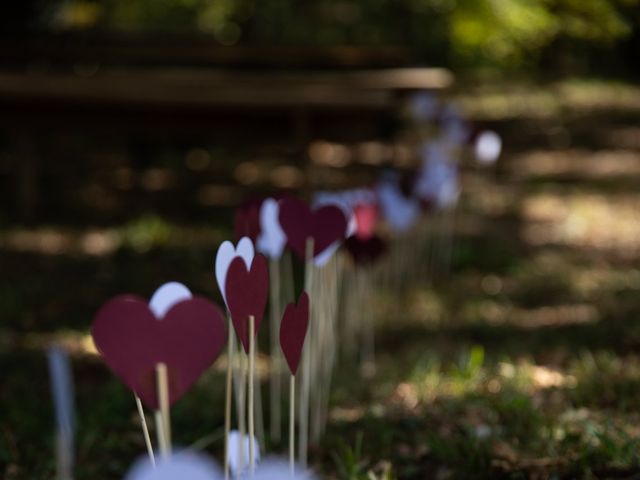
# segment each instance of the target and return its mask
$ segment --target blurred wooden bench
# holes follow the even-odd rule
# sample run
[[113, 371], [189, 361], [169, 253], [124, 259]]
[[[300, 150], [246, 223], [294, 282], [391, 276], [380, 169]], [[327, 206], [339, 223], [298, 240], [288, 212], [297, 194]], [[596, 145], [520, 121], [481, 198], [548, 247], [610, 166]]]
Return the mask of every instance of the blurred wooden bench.
[[[16, 138], [21, 157], [33, 156], [33, 149], [19, 147], [30, 144], [24, 137], [37, 138], [38, 133], [62, 131], [77, 134], [94, 131], [149, 138], [185, 140], [206, 137], [210, 143], [288, 142], [302, 153], [311, 139], [318, 138], [347, 142], [379, 138], [398, 108], [398, 100], [404, 93], [417, 90], [442, 90], [453, 82], [452, 75], [445, 69], [412, 67], [403, 49], [340, 48], [330, 49], [222, 47], [201, 39], [180, 42], [143, 38], [94, 41], [54, 37], [50, 39], [23, 39], [22, 43], [0, 40], [0, 128]], [[20, 185], [28, 185], [22, 190], [32, 192], [28, 178], [35, 174], [37, 159], [25, 160]], [[22, 204], [34, 203], [25, 199]]]
[[89, 37], [61, 35], [0, 41], [0, 126], [22, 126], [26, 128], [109, 128], [119, 130], [171, 133], [178, 135], [198, 134], [220, 128], [220, 139], [235, 138], [234, 131], [245, 124], [245, 133], [259, 134], [257, 126], [264, 128], [267, 135], [274, 135], [271, 123], [275, 123], [293, 133], [302, 129], [295, 124], [305, 123], [311, 133], [321, 136], [368, 136], [373, 129], [360, 124], [374, 124], [396, 107], [398, 95], [405, 91], [421, 89], [439, 90], [451, 85], [452, 76], [447, 70], [435, 68], [411, 68], [407, 50], [393, 47], [379, 48], [335, 47], [331, 48], [223, 47], [205, 37], [173, 38], [138, 36], [111, 36]]
[[373, 123], [397, 108], [398, 95], [408, 90], [446, 88], [451, 82], [451, 76], [443, 69], [411, 68], [339, 72], [217, 71], [186, 69], [155, 69], [151, 71], [136, 71], [107, 68], [98, 68], [90, 72], [75, 73], [61, 72], [0, 72], [0, 125], [14, 127], [18, 124], [27, 128], [95, 127], [137, 131], [183, 134], [197, 134], [228, 125], [222, 138], [229, 138], [229, 133], [240, 125], [256, 128], [272, 121], [289, 124], [305, 120], [321, 136], [348, 136], [350, 131], [345, 129], [341, 117], [350, 125], [354, 138], [364, 134], [353, 117], [361, 116], [360, 122]]

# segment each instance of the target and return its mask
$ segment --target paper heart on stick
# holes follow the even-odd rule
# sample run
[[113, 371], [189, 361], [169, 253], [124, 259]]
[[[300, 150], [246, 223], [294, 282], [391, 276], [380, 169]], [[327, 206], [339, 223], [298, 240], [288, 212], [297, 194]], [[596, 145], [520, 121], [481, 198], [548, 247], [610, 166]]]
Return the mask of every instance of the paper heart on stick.
[[416, 177], [416, 182], [414, 188], [414, 194], [425, 203], [433, 207], [440, 208], [446, 208], [455, 205], [459, 196], [459, 178], [457, 166], [451, 160], [451, 154], [447, 145], [441, 142], [432, 142], [424, 145], [422, 153], [423, 157], [423, 164]]
[[374, 233], [379, 214], [379, 210], [376, 204], [369, 203], [367, 204], [358, 204], [353, 207], [353, 211], [356, 222], [356, 227], [355, 236], [362, 241], [372, 237]]
[[223, 473], [215, 462], [210, 458], [198, 453], [183, 451], [164, 459], [159, 459], [158, 464], [152, 464], [146, 457], [137, 461], [127, 474], [124, 480], [175, 480], [179, 479], [194, 480], [222, 480], [224, 477]]
[[[185, 451], [173, 455], [166, 459], [161, 459], [155, 466], [146, 458], [142, 459], [135, 463], [126, 476], [124, 480], [221, 480], [225, 478], [223, 472], [214, 461], [201, 454]], [[317, 480], [318, 478], [313, 472], [299, 465], [295, 465], [293, 475], [288, 460], [276, 457], [267, 457], [255, 466], [255, 470], [252, 475], [247, 473], [243, 475], [232, 468], [232, 478], [246, 478], [250, 476], [255, 480]], [[245, 437], [245, 448], [245, 471], [248, 464], [248, 437]], [[255, 451], [259, 454], [256, 444]], [[235, 432], [231, 432], [232, 437]]]
[[303, 291], [298, 300], [297, 305], [293, 303], [289, 303], [285, 309], [280, 328], [280, 342], [282, 350], [292, 375], [296, 374], [301, 356], [308, 327], [309, 319], [309, 295]]
[[366, 265], [372, 263], [385, 253], [387, 249], [385, 242], [379, 237], [375, 235], [371, 237], [363, 240], [355, 236], [348, 238], [345, 242], [346, 249], [350, 254], [356, 264]]
[[314, 242], [313, 256], [317, 256], [334, 243], [344, 239], [347, 227], [347, 220], [341, 208], [333, 205], [323, 206], [312, 211], [305, 202], [296, 198], [290, 197], [282, 200], [280, 204], [279, 221], [287, 237], [287, 243], [290, 247], [301, 259], [305, 259], [307, 238], [312, 238]]
[[236, 209], [234, 220], [234, 231], [236, 240], [239, 240], [243, 237], [248, 237], [255, 243], [261, 231], [260, 218], [260, 214], [261, 206], [263, 202], [263, 198], [251, 198], [243, 203], [241, 206]]
[[152, 409], [158, 409], [155, 372], [157, 364], [163, 363], [167, 365], [170, 405], [179, 399], [218, 356], [225, 344], [226, 330], [222, 314], [216, 305], [200, 296], [175, 303], [161, 319], [155, 316], [143, 298], [130, 295], [121, 295], [107, 302], [99, 311], [94, 320], [91, 331], [94, 342], [109, 368]]
[[271, 258], [277, 259], [281, 256], [286, 243], [286, 237], [279, 223], [279, 205], [278, 201], [272, 198], [268, 198], [263, 203], [260, 210], [260, 221], [261, 231], [257, 240], [256, 246], [259, 251]]
[[172, 306], [181, 301], [192, 298], [192, 294], [188, 288], [184, 284], [177, 282], [167, 282], [159, 287], [154, 293], [149, 301], [149, 307], [157, 319], [158, 318], [162, 318]]
[[473, 147], [476, 159], [481, 165], [486, 166], [493, 164], [497, 161], [500, 156], [502, 149], [502, 138], [494, 131], [487, 130], [478, 133], [475, 137]]
[[376, 191], [381, 211], [385, 219], [394, 230], [401, 232], [405, 231], [412, 227], [418, 219], [421, 210], [419, 201], [414, 198], [406, 197], [402, 192], [397, 179], [386, 179], [376, 186]]
[[239, 240], [236, 247], [229, 241], [224, 241], [219, 247], [216, 255], [215, 266], [215, 273], [220, 292], [228, 308], [228, 303], [226, 297], [226, 278], [230, 265], [234, 259], [238, 257], [242, 258], [248, 269], [253, 260], [255, 254], [253, 244], [248, 237], [244, 237]]
[[268, 297], [268, 280], [269, 282], [267, 263], [265, 257], [261, 255], [255, 255], [249, 269], [242, 258], [235, 258], [231, 263], [226, 276], [225, 292], [228, 306], [236, 333], [247, 353], [249, 352], [249, 317], [253, 315], [255, 323], [255, 333], [257, 333], [262, 320]]
[[333, 255], [339, 248], [342, 243], [341, 241], [336, 241], [330, 245], [325, 249], [314, 257], [314, 265], [318, 267], [322, 267], [322, 266], [326, 265]]
[[[229, 466], [234, 478], [241, 478], [242, 472], [250, 467], [250, 444], [251, 440], [249, 435], [243, 435], [236, 430], [232, 430], [229, 434], [228, 441], [228, 458]], [[257, 439], [253, 437], [254, 462], [253, 463], [254, 469], [260, 460], [260, 445]]]
[[295, 465], [292, 472], [290, 464], [287, 460], [276, 457], [265, 457], [258, 466], [252, 480], [319, 480], [319, 477], [315, 475], [312, 471], [301, 465]]
[[312, 210], [315, 210], [321, 207], [332, 205], [341, 209], [347, 220], [347, 227], [345, 237], [348, 237], [354, 234], [356, 230], [356, 221], [353, 210], [354, 200], [358, 195], [357, 190], [345, 190], [347, 191], [335, 192], [321, 192], [315, 195], [311, 203]]

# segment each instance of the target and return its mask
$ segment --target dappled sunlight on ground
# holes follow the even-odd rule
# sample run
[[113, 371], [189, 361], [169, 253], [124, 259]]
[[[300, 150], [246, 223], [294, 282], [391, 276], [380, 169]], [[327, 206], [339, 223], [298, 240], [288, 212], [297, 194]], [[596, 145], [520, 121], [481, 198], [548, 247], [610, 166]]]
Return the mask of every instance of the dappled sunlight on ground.
[[118, 228], [97, 228], [81, 229], [64, 227], [18, 228], [0, 231], [0, 248], [6, 251], [25, 252], [47, 255], [76, 255], [99, 256], [111, 255], [121, 248], [129, 248], [141, 252], [160, 247], [176, 247], [180, 248], [207, 247], [221, 243], [224, 234], [217, 228], [206, 226], [186, 226], [171, 224], [157, 217], [145, 217]]
[[[555, 177], [556, 180], [569, 179], [596, 180], [605, 180], [617, 179], [623, 181], [629, 181], [640, 176], [640, 152], [636, 150], [600, 150], [596, 151], [572, 149], [555, 151], [534, 151], [514, 157], [509, 166], [510, 174], [516, 179], [531, 179], [543, 177]], [[640, 131], [635, 133], [640, 136]]]
[[[533, 93], [517, 88], [500, 92], [491, 87], [463, 99], [479, 116], [496, 120], [519, 117], [533, 120], [528, 129], [526, 121], [511, 130], [497, 171], [484, 174], [476, 169], [465, 172], [465, 191], [456, 220], [457, 241], [453, 261], [453, 274], [412, 288], [403, 294], [383, 291], [375, 301], [382, 320], [378, 340], [376, 387], [363, 387], [362, 397], [384, 407], [390, 433], [403, 446], [393, 449], [366, 435], [371, 449], [391, 458], [414, 455], [412, 462], [430, 466], [434, 478], [468, 478], [476, 476], [515, 478], [627, 478], [637, 473], [640, 447], [640, 225], [640, 197], [635, 192], [640, 173], [640, 145], [635, 136], [640, 107], [640, 90], [615, 84], [603, 87], [576, 82]], [[373, 413], [355, 404], [351, 416], [336, 417], [336, 431], [349, 426], [382, 435]], [[399, 478], [415, 478], [401, 460], [395, 463]], [[343, 391], [336, 396], [349, 405], [356, 403]]]
[[[636, 193], [640, 172], [640, 89], [634, 86], [576, 81], [535, 88], [525, 85], [479, 87], [458, 93], [463, 105], [502, 134], [506, 152], [494, 169], [483, 170], [467, 163], [463, 168], [464, 193], [455, 216], [455, 240], [451, 247], [451, 273], [429, 269], [408, 237], [398, 241], [399, 258], [417, 268], [405, 282], [391, 280], [373, 292], [366, 306], [377, 315], [367, 319], [376, 331], [375, 364], [341, 358], [335, 377], [327, 439], [312, 448], [312, 461], [334, 476], [337, 462], [350, 459], [363, 470], [388, 471], [400, 479], [507, 478], [631, 478], [640, 464], [640, 194]], [[162, 165], [131, 170], [116, 154], [97, 175], [107, 181], [87, 182], [81, 193], [89, 206], [105, 212], [122, 207], [133, 192], [162, 196], [172, 214], [161, 217], [136, 204], [128, 214], [97, 222], [74, 219], [46, 226], [0, 225], [0, 253], [4, 282], [0, 294], [3, 322], [0, 334], [0, 371], [28, 371], [29, 376], [8, 374], [2, 386], [12, 394], [0, 396], [0, 410], [23, 427], [0, 421], [0, 459], [21, 467], [35, 463], [35, 454], [20, 446], [33, 441], [35, 452], [52, 451], [50, 414], [35, 416], [49, 395], [44, 351], [50, 344], [59, 344], [71, 353], [76, 377], [79, 418], [79, 478], [117, 478], [143, 446], [132, 396], [99, 362], [87, 330], [97, 307], [110, 295], [129, 291], [148, 296], [160, 282], [176, 279], [219, 301], [212, 272], [215, 247], [231, 235], [231, 209], [247, 191], [258, 188], [360, 185], [387, 158], [406, 162], [406, 154], [383, 142], [344, 145], [317, 139], [308, 147], [309, 165], [288, 164], [270, 148], [263, 152], [243, 151], [232, 168], [222, 171], [227, 152], [191, 148], [180, 158], [185, 170], [175, 174]], [[221, 425], [222, 378], [228, 359], [224, 355], [172, 412], [178, 442], [211, 441], [213, 426]], [[442, 218], [429, 217], [418, 238], [424, 239], [442, 223]], [[258, 357], [258, 375], [264, 379], [271, 367], [265, 354]], [[188, 192], [184, 205], [174, 205], [177, 192]], [[52, 465], [41, 465], [38, 478], [48, 478]]]
[[640, 111], [640, 92], [633, 86], [619, 83], [575, 80], [552, 83], [542, 90], [535, 85], [507, 84], [499, 81], [493, 82], [486, 82], [480, 87], [469, 92], [462, 91], [456, 98], [474, 118], [493, 119], [521, 117], [534, 118], [548, 118], [556, 115], [598, 111], [608, 113], [618, 110], [625, 111]]
[[640, 252], [640, 195], [626, 194], [613, 195], [563, 192], [558, 189], [557, 193], [547, 193], [533, 194], [523, 202], [522, 214], [525, 221], [522, 232], [525, 241], [535, 246], [541, 246], [545, 244], [557, 244], [600, 251], [624, 258], [636, 258]]

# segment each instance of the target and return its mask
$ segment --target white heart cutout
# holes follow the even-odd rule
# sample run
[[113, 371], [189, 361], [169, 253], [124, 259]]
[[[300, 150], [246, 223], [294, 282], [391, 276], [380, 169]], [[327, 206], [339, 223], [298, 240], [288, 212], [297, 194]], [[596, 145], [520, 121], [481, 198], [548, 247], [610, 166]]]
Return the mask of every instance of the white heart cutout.
[[279, 222], [279, 204], [274, 198], [267, 198], [262, 204], [260, 210], [260, 222], [261, 232], [257, 239], [256, 246], [257, 250], [270, 258], [276, 259], [281, 257], [283, 251], [286, 244], [286, 236]]
[[149, 302], [149, 308], [157, 319], [163, 318], [170, 309], [173, 306], [181, 301], [192, 298], [192, 293], [186, 286], [178, 282], [168, 282], [159, 287], [152, 296]]
[[[234, 477], [238, 477], [242, 472], [249, 467], [249, 447], [250, 438], [248, 434], [243, 436], [236, 430], [234, 430], [229, 433], [228, 444], [228, 458], [230, 470]], [[254, 456], [254, 469], [260, 459], [260, 448], [257, 440], [254, 436], [253, 440]]]
[[331, 244], [321, 252], [316, 255], [314, 259], [314, 264], [319, 267], [324, 266], [338, 249], [342, 243], [341, 241], [336, 241]]
[[420, 213], [420, 205], [418, 201], [412, 198], [405, 197], [401, 191], [398, 185], [387, 182], [383, 182], [377, 186], [376, 191], [383, 216], [391, 227], [395, 230], [400, 232], [405, 231], [412, 227], [417, 220]]
[[156, 466], [152, 465], [150, 461], [146, 458], [142, 459], [135, 463], [125, 477], [125, 480], [175, 480], [179, 479], [198, 480], [222, 480], [224, 476], [220, 469], [214, 461], [203, 455], [189, 452], [181, 452], [164, 459], [157, 457], [158, 461]]
[[480, 133], [475, 141], [474, 150], [477, 161], [483, 165], [490, 165], [495, 163], [500, 156], [502, 149], [502, 138], [495, 132], [487, 130]]
[[290, 465], [287, 459], [275, 457], [265, 457], [255, 471], [254, 480], [318, 480], [318, 477], [311, 471], [297, 464], [294, 465], [294, 472], [292, 476], [291, 472]]

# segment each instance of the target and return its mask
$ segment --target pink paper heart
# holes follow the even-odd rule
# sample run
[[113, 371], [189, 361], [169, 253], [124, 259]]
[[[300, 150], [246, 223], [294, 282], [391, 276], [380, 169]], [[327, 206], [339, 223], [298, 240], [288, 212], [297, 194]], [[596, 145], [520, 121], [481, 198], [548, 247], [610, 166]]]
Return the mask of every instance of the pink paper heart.
[[249, 352], [249, 316], [253, 316], [255, 323], [255, 333], [257, 333], [262, 320], [268, 297], [268, 272], [266, 258], [259, 254], [254, 256], [250, 269], [248, 271], [244, 259], [237, 257], [232, 261], [227, 272], [225, 290], [228, 308], [231, 314], [233, 324], [237, 335], [247, 353]]
[[288, 197], [281, 200], [280, 206], [279, 219], [281, 226], [287, 237], [287, 243], [290, 247], [301, 259], [305, 259], [306, 243], [308, 238], [314, 238], [314, 257], [322, 252], [333, 243], [344, 239], [347, 227], [347, 220], [343, 212], [339, 207], [332, 205], [326, 205], [312, 211], [304, 201], [293, 197]]
[[375, 229], [379, 214], [378, 207], [374, 204], [368, 203], [366, 204], [358, 204], [353, 207], [353, 211], [356, 221], [356, 231], [355, 236], [359, 238], [357, 239], [364, 240], [371, 238], [374, 234]]
[[145, 300], [137, 296], [123, 295], [116, 297], [105, 304], [96, 315], [91, 331], [94, 342], [108, 367], [152, 409], [158, 409], [155, 372], [156, 365], [161, 362], [167, 364], [169, 388], [169, 401], [171, 405], [185, 393], [205, 370], [215, 361], [225, 344], [226, 338], [226, 329], [222, 314], [216, 305], [201, 297], [194, 297], [177, 303], [170, 308], [162, 319], [156, 318]]
[[309, 319], [309, 298], [307, 292], [302, 292], [298, 300], [297, 305], [293, 303], [289, 303], [285, 309], [280, 328], [280, 344], [286, 360], [292, 374], [295, 375], [298, 368], [307, 331]]

